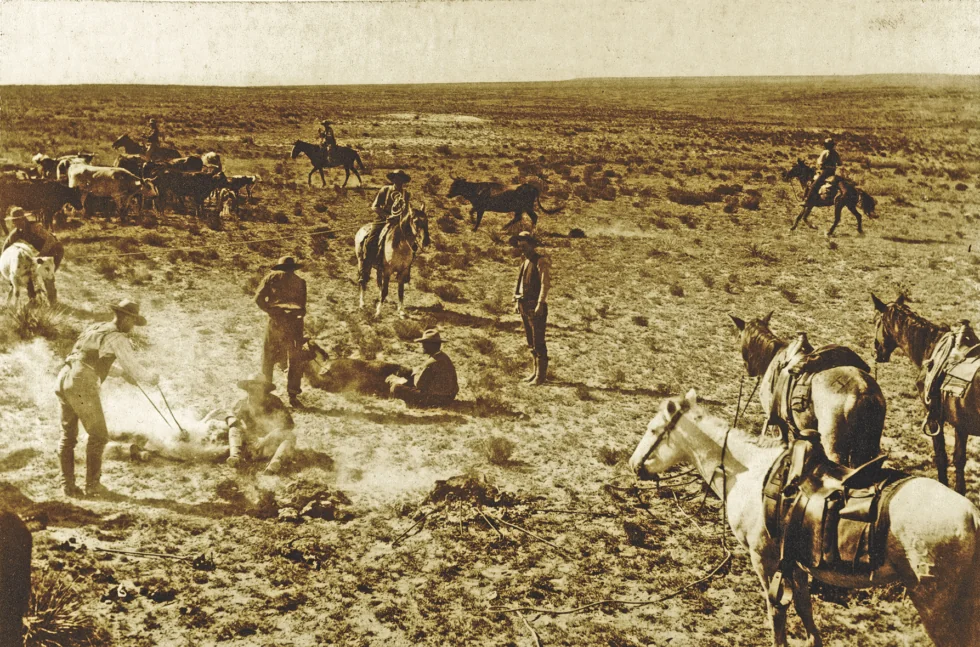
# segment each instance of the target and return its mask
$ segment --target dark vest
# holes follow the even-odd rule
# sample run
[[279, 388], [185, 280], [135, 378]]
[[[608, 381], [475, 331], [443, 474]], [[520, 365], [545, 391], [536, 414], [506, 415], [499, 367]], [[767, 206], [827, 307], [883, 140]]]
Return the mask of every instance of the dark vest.
[[541, 285], [540, 271], [538, 267], [537, 262], [539, 257], [522, 264], [518, 280], [518, 288], [521, 294], [521, 301], [537, 301], [540, 295]]
[[105, 380], [115, 359], [115, 355], [108, 350], [103, 348], [106, 335], [112, 332], [117, 332], [114, 322], [106, 322], [93, 325], [84, 331], [78, 339], [71, 352], [66, 359], [66, 363], [80, 362], [93, 369], [97, 373], [101, 382]]

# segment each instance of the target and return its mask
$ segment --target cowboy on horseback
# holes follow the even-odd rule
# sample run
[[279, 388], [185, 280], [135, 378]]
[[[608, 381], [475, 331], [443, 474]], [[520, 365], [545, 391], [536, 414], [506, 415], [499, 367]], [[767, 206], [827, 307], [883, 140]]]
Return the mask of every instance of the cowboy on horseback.
[[819, 156], [817, 161], [818, 173], [807, 189], [803, 199], [803, 206], [810, 205], [811, 200], [815, 200], [814, 195], [819, 195], [819, 189], [825, 181], [836, 176], [837, 168], [841, 163], [841, 159], [835, 147], [835, 141], [830, 138], [824, 139], [824, 149]]
[[320, 121], [321, 127], [318, 132], [318, 141], [324, 154], [328, 160], [331, 159], [333, 149], [336, 145], [336, 139], [333, 130], [331, 126], [332, 122], [328, 120]]
[[145, 136], [147, 153], [155, 148], [159, 148], [160, 144], [161, 136], [159, 128], [155, 119], [151, 118], [148, 123], [150, 131]]
[[371, 223], [372, 227], [364, 241], [365, 251], [365, 267], [369, 277], [370, 267], [380, 264], [379, 243], [383, 238], [386, 230], [397, 223], [400, 217], [406, 213], [410, 206], [411, 194], [405, 189], [405, 185], [410, 181], [410, 177], [402, 168], [390, 173], [385, 176], [392, 184], [382, 187], [371, 206], [377, 218]]

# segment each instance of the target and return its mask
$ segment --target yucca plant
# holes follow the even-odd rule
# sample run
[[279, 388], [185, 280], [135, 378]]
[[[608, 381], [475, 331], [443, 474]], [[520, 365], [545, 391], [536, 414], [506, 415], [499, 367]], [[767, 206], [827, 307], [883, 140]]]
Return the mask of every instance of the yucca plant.
[[32, 576], [32, 591], [28, 615], [25, 620], [25, 647], [103, 647], [111, 644], [111, 637], [105, 629], [81, 609], [82, 600], [71, 579], [66, 575], [48, 570], [35, 570]]

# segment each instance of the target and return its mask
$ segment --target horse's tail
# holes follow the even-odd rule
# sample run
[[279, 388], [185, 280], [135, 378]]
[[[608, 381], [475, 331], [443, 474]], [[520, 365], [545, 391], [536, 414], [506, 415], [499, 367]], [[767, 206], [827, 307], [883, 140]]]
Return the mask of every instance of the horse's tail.
[[564, 205], [559, 205], [555, 208], [551, 210], [546, 209], [540, 202], [540, 192], [535, 197], [535, 201], [539, 209], [544, 213], [548, 215], [552, 215], [558, 213], [563, 209]]
[[875, 199], [869, 194], [861, 189], [857, 189], [858, 197], [859, 197], [861, 210], [870, 218], [877, 218], [875, 211], [876, 203]]
[[357, 151], [353, 151], [354, 156], [354, 160], [359, 167], [362, 172], [365, 172], [365, 168], [358, 152]]

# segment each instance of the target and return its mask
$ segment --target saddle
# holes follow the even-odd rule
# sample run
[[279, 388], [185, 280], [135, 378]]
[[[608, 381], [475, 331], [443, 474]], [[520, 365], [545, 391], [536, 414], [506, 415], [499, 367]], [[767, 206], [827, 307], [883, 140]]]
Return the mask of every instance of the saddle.
[[796, 415], [808, 410], [812, 403], [812, 379], [817, 374], [835, 367], [852, 366], [866, 372], [870, 372], [870, 368], [858, 354], [848, 347], [832, 344], [814, 349], [807, 339], [805, 332], [800, 332], [796, 340], [787, 347], [785, 354], [786, 360], [784, 365], [774, 373], [772, 388], [773, 400], [768, 424], [774, 424], [784, 432], [784, 440], [790, 426], [797, 433], [801, 430], [796, 421]]
[[780, 546], [780, 571], [771, 583], [769, 595], [773, 605], [786, 606], [792, 599], [792, 592], [783, 583], [797, 565], [810, 573], [817, 571], [869, 576], [883, 564], [889, 524], [887, 504], [902, 482], [912, 477], [882, 466], [886, 458], [883, 454], [853, 470], [830, 461], [826, 456], [815, 431], [806, 431], [801, 439], [794, 440], [773, 464], [766, 478], [763, 493], [764, 519], [767, 532]]
[[837, 185], [839, 178], [837, 175], [829, 176], [817, 189], [819, 195], [822, 200], [828, 200], [832, 198], [837, 189]]
[[923, 424], [924, 429], [930, 426], [930, 422], [937, 420], [941, 423], [942, 403], [948, 399], [965, 399], [968, 395], [974, 379], [980, 368], [980, 342], [967, 319], [962, 321], [941, 337], [929, 359], [924, 364], [920, 378], [922, 382], [921, 391], [923, 401], [927, 409], [927, 414]]

